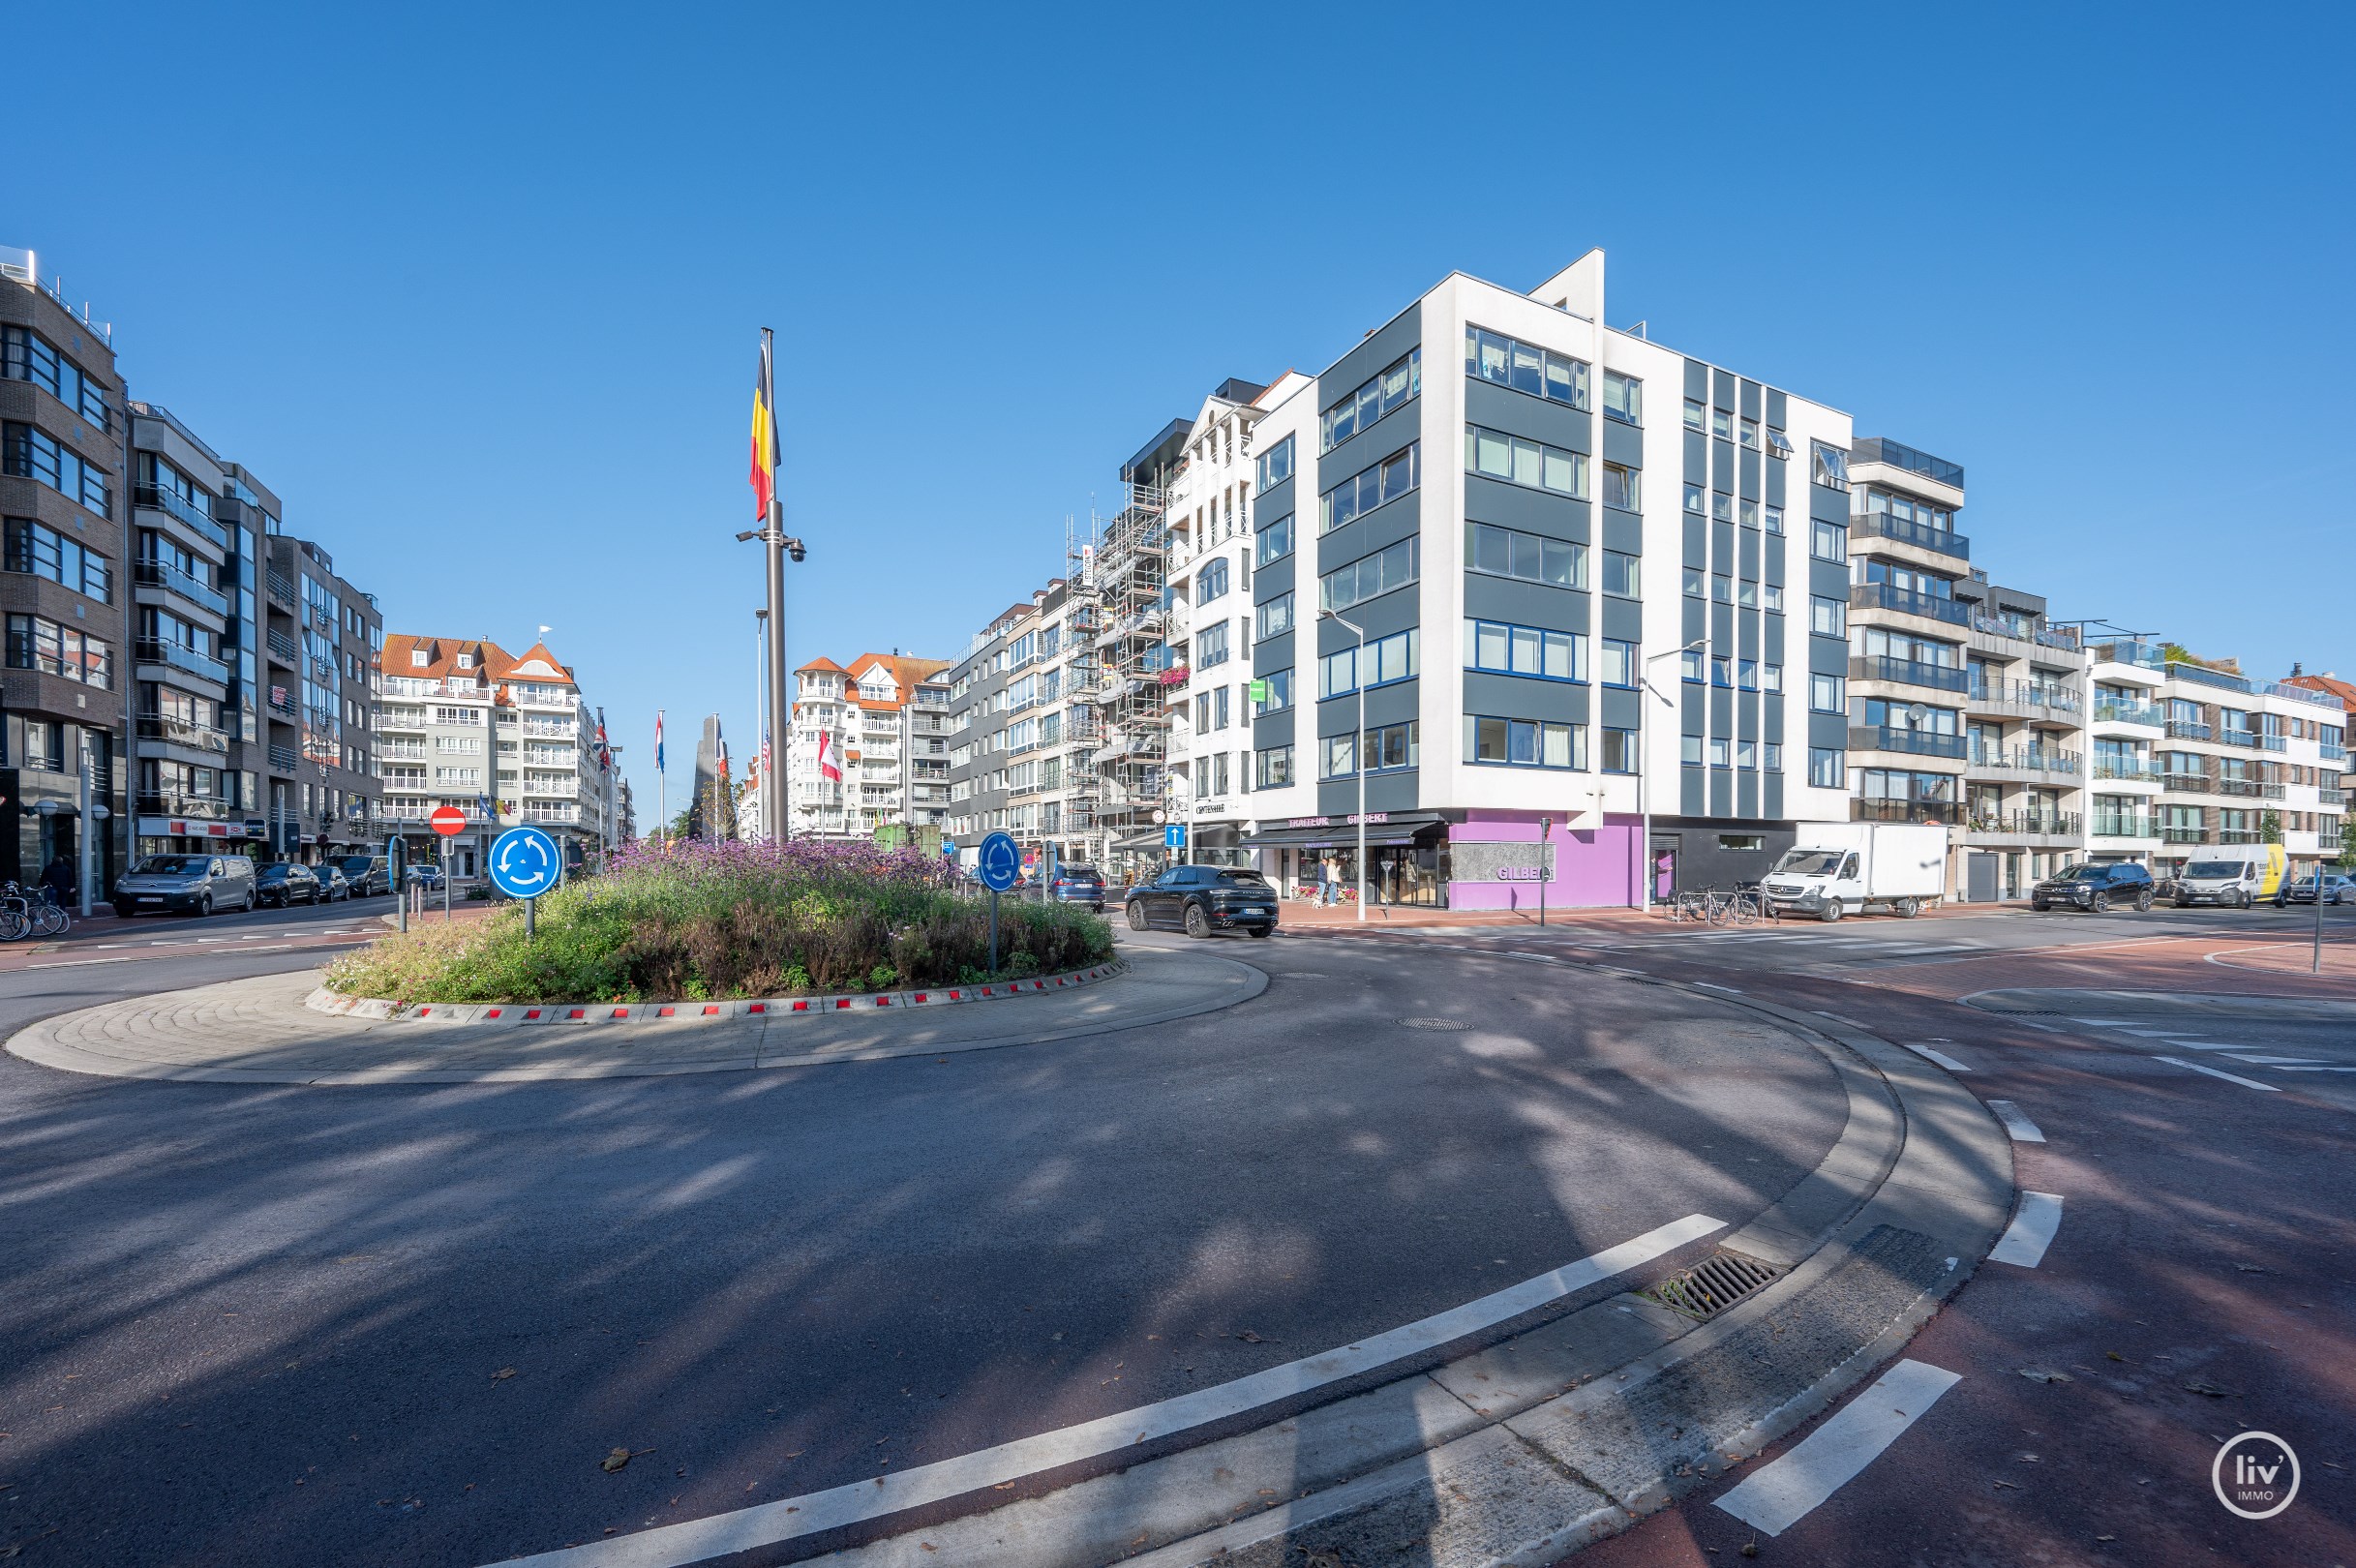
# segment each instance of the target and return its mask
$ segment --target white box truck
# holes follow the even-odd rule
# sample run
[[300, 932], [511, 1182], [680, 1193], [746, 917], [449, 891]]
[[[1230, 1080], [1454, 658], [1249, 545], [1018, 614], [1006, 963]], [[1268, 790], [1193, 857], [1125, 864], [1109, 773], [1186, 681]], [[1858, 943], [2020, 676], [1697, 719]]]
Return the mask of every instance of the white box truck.
[[1828, 922], [1874, 906], [1910, 919], [1944, 897], [1948, 829], [1937, 825], [1839, 822], [1797, 824], [1795, 844], [1763, 880], [1764, 892], [1778, 913], [1809, 914]]

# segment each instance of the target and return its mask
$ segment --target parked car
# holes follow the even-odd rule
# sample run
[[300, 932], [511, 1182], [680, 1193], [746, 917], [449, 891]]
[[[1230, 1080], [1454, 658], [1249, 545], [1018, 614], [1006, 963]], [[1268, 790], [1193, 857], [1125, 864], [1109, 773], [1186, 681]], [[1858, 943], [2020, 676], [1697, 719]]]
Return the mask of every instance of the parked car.
[[263, 906], [288, 907], [295, 903], [317, 904], [322, 900], [321, 883], [312, 868], [299, 862], [282, 861], [262, 867], [256, 878], [257, 901]]
[[1242, 929], [1256, 939], [1271, 936], [1278, 921], [1278, 891], [1256, 870], [1182, 864], [1166, 870], [1151, 883], [1131, 889], [1124, 903], [1130, 927], [1139, 931], [1157, 927], [1183, 930], [1192, 937], [1207, 937], [1217, 931]]
[[2032, 909], [2042, 912], [2058, 906], [2099, 913], [2109, 910], [2116, 903], [2130, 903], [2139, 911], [2149, 911], [2154, 901], [2153, 881], [2147, 868], [2133, 861], [2081, 863], [2036, 885], [2031, 891]]
[[2286, 882], [2275, 892], [2274, 903], [2279, 908], [2290, 903], [2314, 903], [2319, 895], [2328, 904], [2336, 906], [2345, 902], [2356, 902], [2356, 880], [2344, 874], [2327, 871], [2296, 883]]
[[383, 856], [355, 855], [342, 858], [333, 862], [343, 874], [353, 897], [368, 897], [388, 893], [391, 890], [389, 863]]
[[443, 878], [438, 866], [429, 863], [409, 866], [406, 873], [406, 881], [408, 886], [422, 889], [428, 891], [437, 891], [440, 890]]
[[144, 858], [118, 880], [111, 903], [119, 916], [185, 911], [201, 917], [223, 909], [248, 910], [257, 906], [257, 890], [253, 860], [242, 855], [163, 855]]
[[1098, 913], [1104, 911], [1105, 886], [1102, 875], [1090, 866], [1061, 866], [1056, 872], [1049, 890], [1052, 897], [1057, 902], [1085, 903]]
[[2184, 868], [2178, 878], [2174, 903], [2181, 908], [2202, 903], [2249, 909], [2260, 898], [2271, 898], [2286, 878], [2286, 857], [2280, 845], [2257, 845], [2202, 849]]
[[312, 869], [320, 886], [320, 901], [329, 903], [349, 899], [352, 895], [351, 886], [340, 868], [332, 862], [327, 862]]

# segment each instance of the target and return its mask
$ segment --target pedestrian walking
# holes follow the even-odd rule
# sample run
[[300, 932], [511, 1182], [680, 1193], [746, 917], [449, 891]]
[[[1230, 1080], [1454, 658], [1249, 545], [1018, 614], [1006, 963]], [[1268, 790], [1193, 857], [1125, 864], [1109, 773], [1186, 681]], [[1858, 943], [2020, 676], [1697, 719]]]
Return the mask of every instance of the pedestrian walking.
[[39, 879], [39, 885], [49, 890], [58, 904], [64, 906], [74, 897], [76, 882], [75, 868], [66, 856], [60, 852], [54, 856], [42, 872]]

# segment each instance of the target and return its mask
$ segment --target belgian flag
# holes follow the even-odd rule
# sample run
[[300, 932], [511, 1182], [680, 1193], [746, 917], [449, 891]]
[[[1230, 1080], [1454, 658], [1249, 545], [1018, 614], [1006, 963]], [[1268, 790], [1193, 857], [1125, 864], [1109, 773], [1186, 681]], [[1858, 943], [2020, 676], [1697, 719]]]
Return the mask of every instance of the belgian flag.
[[778, 441], [773, 404], [773, 340], [770, 329], [762, 329], [751, 427], [750, 483], [755, 492], [759, 523], [766, 529], [771, 523], [778, 457]]

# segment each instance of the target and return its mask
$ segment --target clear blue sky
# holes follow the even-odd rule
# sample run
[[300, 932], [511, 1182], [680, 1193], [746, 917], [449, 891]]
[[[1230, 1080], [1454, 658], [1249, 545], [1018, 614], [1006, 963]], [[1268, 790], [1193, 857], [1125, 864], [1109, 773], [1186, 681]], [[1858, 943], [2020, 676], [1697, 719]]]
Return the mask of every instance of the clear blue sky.
[[811, 546], [788, 591], [793, 661], [894, 648], [942, 655], [1060, 564], [1063, 518], [1109, 501], [1118, 462], [1223, 377], [1319, 368], [1451, 268], [1526, 288], [1592, 245], [1612, 254], [1614, 325], [1646, 317], [1655, 338], [1854, 411], [1859, 426], [1966, 464], [1975, 558], [2068, 617], [2104, 616], [2280, 675], [2294, 658], [2350, 675], [2348, 560], [2352, 216], [2348, 8], [1969, 8], [1931, 18], [1910, 8], [1218, 9], [745, 8], [726, 21], [688, 8], [117, 8], [102, 28], [62, 15], [19, 38], [0, 194], [0, 243], [33, 247], [114, 330], [135, 395], [162, 402], [285, 496], [288, 528], [322, 540], [399, 629], [494, 637], [520, 650], [542, 622], [607, 714], [651, 821], [653, 709], [669, 709], [678, 784], [702, 712], [722, 711], [740, 759], [750, 729], [758, 550], [731, 538], [749, 523], [744, 448], [757, 327], [777, 328], [788, 525]]

